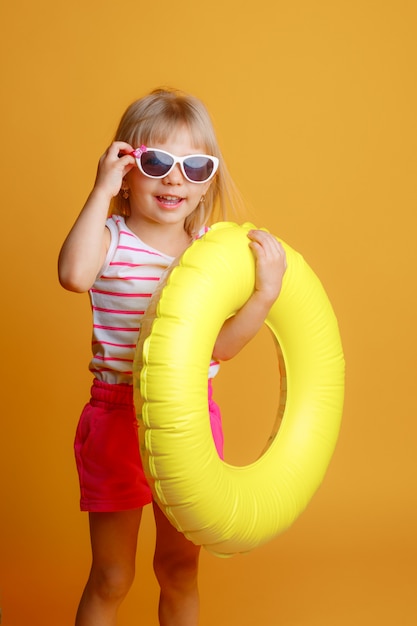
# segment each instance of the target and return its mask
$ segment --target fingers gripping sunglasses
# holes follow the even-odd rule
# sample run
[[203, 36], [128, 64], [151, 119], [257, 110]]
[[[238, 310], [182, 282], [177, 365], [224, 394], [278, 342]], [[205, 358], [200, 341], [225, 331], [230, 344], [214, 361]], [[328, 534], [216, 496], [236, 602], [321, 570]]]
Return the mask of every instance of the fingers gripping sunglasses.
[[138, 168], [145, 176], [152, 178], [159, 179], [168, 175], [178, 163], [184, 176], [188, 181], [199, 184], [208, 182], [215, 174], [219, 165], [219, 158], [210, 155], [194, 154], [180, 157], [163, 150], [147, 147], [143, 145], [129, 153], [135, 157]]

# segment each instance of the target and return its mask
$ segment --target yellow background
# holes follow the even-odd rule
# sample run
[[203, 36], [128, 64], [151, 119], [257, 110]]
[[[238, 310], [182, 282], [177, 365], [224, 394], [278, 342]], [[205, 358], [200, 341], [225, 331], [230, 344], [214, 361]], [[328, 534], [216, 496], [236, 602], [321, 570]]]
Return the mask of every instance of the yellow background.
[[[2, 99], [1, 133], [2, 225], [0, 500], [0, 598], [4, 626], [69, 626], [89, 567], [87, 517], [78, 512], [78, 487], [71, 445], [79, 412], [88, 395], [90, 322], [88, 298], [64, 292], [57, 283], [56, 264], [57, 253], [93, 182], [97, 161], [109, 142], [123, 109], [133, 100], [160, 84], [175, 85], [202, 98], [211, 111], [230, 170], [252, 210], [250, 217], [301, 252], [323, 282], [339, 320], [347, 364], [346, 402], [340, 439], [326, 479], [307, 510], [289, 531], [248, 555], [222, 561], [204, 552], [201, 565], [202, 626], [290, 626], [413, 625], [417, 623], [416, 568], [416, 305], [417, 13], [413, 0], [303, 0], [256, 3], [232, 0], [166, 2], [75, 0], [67, 3], [25, 0], [3, 4], [1, 19]], [[275, 409], [272, 341], [265, 332], [234, 363], [224, 366], [215, 388], [224, 415], [229, 459], [242, 463], [254, 458], [268, 433]], [[153, 528], [149, 510], [140, 535], [137, 579], [120, 615], [123, 626], [156, 625], [157, 590], [151, 571]]]

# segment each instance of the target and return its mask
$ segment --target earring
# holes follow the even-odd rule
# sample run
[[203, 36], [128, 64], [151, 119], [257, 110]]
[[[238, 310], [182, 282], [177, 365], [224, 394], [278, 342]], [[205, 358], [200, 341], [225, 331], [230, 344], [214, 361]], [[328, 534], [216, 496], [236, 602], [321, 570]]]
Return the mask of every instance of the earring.
[[126, 186], [122, 186], [121, 190], [122, 192], [122, 196], [124, 199], [128, 199], [129, 197], [129, 188]]
[[203, 194], [200, 199], [199, 206], [203, 211], [205, 207], [205, 195]]

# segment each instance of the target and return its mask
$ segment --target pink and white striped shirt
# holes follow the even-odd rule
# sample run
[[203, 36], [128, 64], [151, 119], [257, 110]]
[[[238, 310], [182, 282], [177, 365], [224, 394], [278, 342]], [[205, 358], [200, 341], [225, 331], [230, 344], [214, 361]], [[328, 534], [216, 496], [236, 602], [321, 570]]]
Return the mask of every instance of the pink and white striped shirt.
[[[151, 297], [156, 289], [161, 276], [175, 259], [147, 245], [128, 228], [123, 217], [118, 215], [114, 215], [107, 220], [106, 225], [110, 231], [111, 239], [109, 249], [104, 263], [94, 284], [89, 292], [93, 316], [92, 359], [89, 366], [91, 371], [99, 380], [113, 384], [132, 384], [132, 372], [134, 356], [140, 327], [140, 321], [148, 306]], [[212, 360], [209, 370], [209, 378], [214, 377], [219, 369], [219, 363]]]

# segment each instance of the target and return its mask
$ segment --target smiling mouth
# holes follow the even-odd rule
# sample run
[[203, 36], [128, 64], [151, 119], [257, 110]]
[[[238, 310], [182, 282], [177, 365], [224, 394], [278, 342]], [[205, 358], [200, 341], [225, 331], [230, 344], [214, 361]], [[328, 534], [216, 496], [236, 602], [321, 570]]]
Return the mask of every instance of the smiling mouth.
[[158, 201], [166, 206], [176, 206], [183, 201], [183, 198], [181, 197], [169, 195], [164, 195], [162, 196], [156, 196]]

